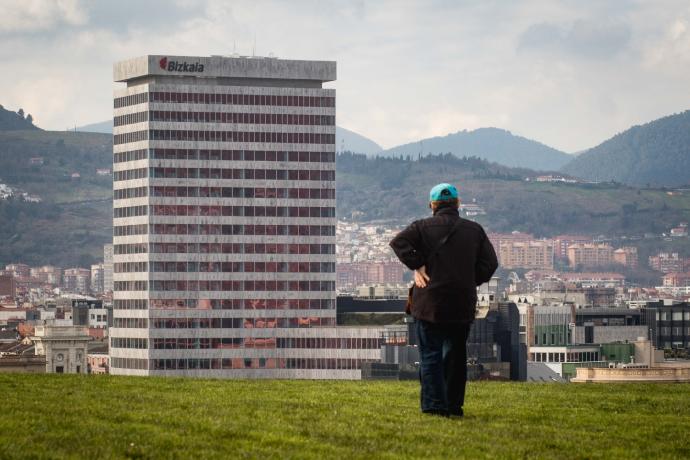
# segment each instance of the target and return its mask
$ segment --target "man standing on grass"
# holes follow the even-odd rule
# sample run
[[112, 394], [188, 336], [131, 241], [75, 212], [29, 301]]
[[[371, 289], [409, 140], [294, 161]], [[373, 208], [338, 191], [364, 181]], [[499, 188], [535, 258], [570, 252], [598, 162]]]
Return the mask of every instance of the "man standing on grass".
[[462, 416], [467, 375], [467, 360], [466, 343], [471, 324], [474, 320], [477, 300], [476, 287], [490, 280], [498, 265], [494, 248], [480, 225], [459, 216], [459, 202], [457, 189], [452, 185], [443, 182], [430, 190], [429, 204], [434, 216], [414, 222], [396, 236], [390, 243], [399, 260], [414, 272], [414, 283], [411, 314], [415, 318], [420, 356], [421, 410], [425, 413], [447, 416], [451, 415]]

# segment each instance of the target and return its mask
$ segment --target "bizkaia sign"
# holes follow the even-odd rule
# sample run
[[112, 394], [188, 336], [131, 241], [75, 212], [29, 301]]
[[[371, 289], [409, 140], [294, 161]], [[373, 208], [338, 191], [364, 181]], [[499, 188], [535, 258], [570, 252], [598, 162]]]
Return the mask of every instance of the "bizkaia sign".
[[159, 60], [159, 65], [162, 70], [173, 72], [204, 72], [204, 65], [198, 62], [194, 63], [189, 63], [185, 61], [178, 61], [170, 60], [166, 57], [164, 57]]

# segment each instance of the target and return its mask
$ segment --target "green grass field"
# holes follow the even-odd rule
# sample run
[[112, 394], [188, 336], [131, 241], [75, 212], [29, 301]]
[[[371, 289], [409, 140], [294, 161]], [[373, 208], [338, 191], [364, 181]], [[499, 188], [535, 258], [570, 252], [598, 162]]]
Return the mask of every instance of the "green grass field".
[[414, 382], [288, 381], [245, 381], [89, 376], [0, 374], [3, 399], [0, 423], [0, 458], [427, 458], [690, 458], [690, 384], [629, 384], [609, 385], [585, 384], [470, 383], [464, 419], [446, 419], [418, 413], [418, 385]]

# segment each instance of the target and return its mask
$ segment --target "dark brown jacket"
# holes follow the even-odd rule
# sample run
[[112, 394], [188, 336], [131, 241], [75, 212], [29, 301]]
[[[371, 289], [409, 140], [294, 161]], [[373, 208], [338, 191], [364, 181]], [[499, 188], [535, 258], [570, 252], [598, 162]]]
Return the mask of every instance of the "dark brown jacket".
[[[391, 240], [390, 245], [402, 263], [412, 270], [418, 269], [425, 264], [430, 281], [425, 288], [414, 287], [412, 315], [416, 318], [435, 323], [471, 323], [474, 319], [477, 299], [476, 286], [489, 281], [498, 266], [496, 255], [493, 247], [482, 227], [477, 223], [460, 217], [457, 209], [453, 207], [447, 207], [437, 210], [433, 217], [415, 221]], [[459, 219], [459, 226], [447, 241], [434, 255], [429, 254]]]

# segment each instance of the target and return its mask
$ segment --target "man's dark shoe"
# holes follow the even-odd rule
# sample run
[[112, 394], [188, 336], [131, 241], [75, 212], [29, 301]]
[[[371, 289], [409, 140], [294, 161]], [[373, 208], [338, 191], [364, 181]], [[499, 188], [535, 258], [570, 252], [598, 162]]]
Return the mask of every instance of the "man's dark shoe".
[[449, 417], [449, 415], [448, 411], [442, 410], [425, 410], [427, 411], [423, 411], [423, 413], [429, 415], [433, 415], [443, 417]]
[[449, 413], [450, 416], [455, 417], [462, 417], [464, 416], [464, 412], [462, 408], [457, 409], [459, 410], [451, 410]]

